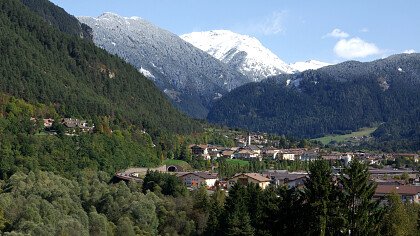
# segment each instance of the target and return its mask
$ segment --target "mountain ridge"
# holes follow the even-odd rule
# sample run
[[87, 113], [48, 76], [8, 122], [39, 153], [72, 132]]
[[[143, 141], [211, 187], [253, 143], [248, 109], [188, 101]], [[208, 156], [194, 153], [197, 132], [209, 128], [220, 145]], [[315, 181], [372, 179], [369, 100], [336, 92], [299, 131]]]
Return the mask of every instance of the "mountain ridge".
[[[388, 137], [388, 131], [392, 131], [395, 137], [406, 138], [416, 135], [416, 130], [420, 130], [420, 54], [401, 54], [370, 62], [363, 62], [349, 61], [315, 70], [310, 70], [295, 74], [281, 75], [269, 78], [261, 82], [248, 84], [236, 89], [216, 102], [208, 116], [208, 120], [215, 123], [258, 131], [270, 132], [306, 138], [312, 138], [334, 133], [345, 133], [376, 124], [383, 123], [380, 127], [382, 137]], [[398, 124], [402, 127], [408, 124], [411, 129], [404, 130], [404, 134], [398, 134]], [[386, 128], [388, 124], [394, 128]], [[243, 98], [244, 93], [248, 98]]]
[[176, 35], [153, 24], [139, 17], [123, 17], [113, 13], [104, 13], [98, 17], [77, 17], [81, 22], [90, 26], [93, 30], [95, 44], [111, 53], [119, 56], [148, 76], [166, 95], [172, 99], [174, 105], [194, 118], [205, 118], [212, 102], [232, 89], [249, 82], [248, 78], [235, 70], [229, 69], [226, 65], [181, 39]]

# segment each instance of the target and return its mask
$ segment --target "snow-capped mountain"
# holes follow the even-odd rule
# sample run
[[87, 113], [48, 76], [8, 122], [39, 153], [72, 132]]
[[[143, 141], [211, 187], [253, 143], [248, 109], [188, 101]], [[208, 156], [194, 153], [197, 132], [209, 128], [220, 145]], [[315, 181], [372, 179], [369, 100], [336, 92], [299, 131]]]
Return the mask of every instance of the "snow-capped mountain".
[[333, 65], [331, 64], [315, 60], [309, 60], [307, 61], [301, 62], [297, 62], [289, 65], [296, 71], [294, 72], [302, 72], [308, 70], [315, 70], [326, 66]]
[[188, 114], [194, 117], [203, 118], [207, 115], [208, 109], [213, 100], [219, 98], [234, 88], [251, 81], [249, 78], [199, 49], [186, 42], [176, 35], [158, 27], [139, 17], [126, 18], [112, 13], [105, 13], [97, 18], [89, 17], [77, 17], [82, 22], [93, 28], [93, 39], [95, 44], [113, 54], [118, 55], [137, 68], [142, 73], [151, 80], [168, 96], [172, 99], [175, 105]]
[[208, 53], [228, 65], [233, 69], [236, 69], [249, 77], [254, 81], [260, 81], [268, 77], [285, 73], [292, 73], [296, 70], [280, 59], [268, 49], [262, 45], [260, 41], [253, 37], [245, 35], [238, 34], [228, 30], [211, 30], [213, 31], [197, 32], [181, 35], [180, 37], [186, 41]]

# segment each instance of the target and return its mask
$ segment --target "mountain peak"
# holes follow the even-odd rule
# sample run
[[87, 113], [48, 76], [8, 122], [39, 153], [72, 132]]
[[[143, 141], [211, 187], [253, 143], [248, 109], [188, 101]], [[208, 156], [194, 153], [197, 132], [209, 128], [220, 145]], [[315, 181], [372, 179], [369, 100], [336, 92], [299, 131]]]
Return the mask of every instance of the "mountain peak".
[[294, 70], [286, 63], [279, 58], [262, 44], [259, 40], [253, 37], [236, 33], [228, 30], [210, 30], [212, 31], [197, 32], [181, 35], [181, 38], [198, 48], [208, 53], [223, 62], [245, 74], [256, 82], [271, 76], [286, 73], [293, 73]]

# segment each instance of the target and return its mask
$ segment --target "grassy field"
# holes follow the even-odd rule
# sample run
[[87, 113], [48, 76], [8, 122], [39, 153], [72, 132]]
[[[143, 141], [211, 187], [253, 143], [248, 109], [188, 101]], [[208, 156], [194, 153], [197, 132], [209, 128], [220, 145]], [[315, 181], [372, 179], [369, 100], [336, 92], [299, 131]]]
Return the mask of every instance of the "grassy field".
[[176, 165], [182, 167], [184, 171], [187, 171], [192, 169], [192, 168], [187, 162], [180, 160], [167, 159], [163, 161], [163, 164], [168, 165], [166, 166], [172, 165]]
[[226, 162], [230, 164], [235, 164], [235, 165], [239, 164], [241, 166], [248, 166], [249, 164], [249, 162], [247, 161], [236, 159], [226, 159]]
[[358, 131], [343, 135], [330, 135], [315, 139], [313, 139], [322, 142], [324, 145], [329, 143], [333, 141], [338, 142], [336, 143], [351, 141], [353, 140], [353, 137], [357, 137], [370, 136], [370, 134], [374, 132], [377, 128], [378, 127], [374, 127], [370, 128], [363, 128]]

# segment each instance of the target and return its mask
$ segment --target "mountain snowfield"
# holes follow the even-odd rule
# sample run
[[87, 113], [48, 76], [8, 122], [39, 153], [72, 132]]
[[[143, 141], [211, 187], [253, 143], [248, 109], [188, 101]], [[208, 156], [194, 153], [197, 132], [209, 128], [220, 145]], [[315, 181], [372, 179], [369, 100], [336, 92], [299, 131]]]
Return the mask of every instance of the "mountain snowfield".
[[290, 74], [304, 71], [310, 69], [317, 69], [331, 64], [313, 60], [302, 62], [298, 62], [290, 65], [285, 62], [267, 48], [263, 46], [259, 40], [253, 37], [232, 32], [228, 30], [213, 30], [211, 31], [197, 32], [181, 35], [180, 37], [186, 41], [206, 52], [235, 69], [250, 77], [254, 81], [260, 81], [268, 77], [283, 74]]
[[302, 72], [308, 70], [314, 70], [327, 66], [332, 65], [332, 64], [315, 60], [308, 60], [308, 61], [292, 63], [292, 64], [289, 65], [297, 72]]
[[209, 108], [214, 100], [227, 93], [232, 89], [252, 81], [249, 78], [236, 70], [229, 68], [229, 66], [183, 40], [177, 35], [158, 27], [139, 17], [123, 17], [113, 13], [105, 13], [97, 17], [78, 17], [79, 21], [91, 27], [93, 31], [93, 40], [96, 45], [122, 58], [134, 66], [142, 73], [156, 84], [173, 102], [179, 108], [192, 117], [205, 118]]
[[253, 37], [245, 35], [238, 34], [228, 30], [211, 30], [213, 31], [197, 32], [181, 35], [180, 37], [186, 41], [206, 52], [233, 68], [238, 70], [249, 77], [254, 81], [260, 81], [270, 76], [286, 73], [288, 74], [294, 72], [293, 68], [279, 58], [273, 53], [262, 45], [260, 41]]

